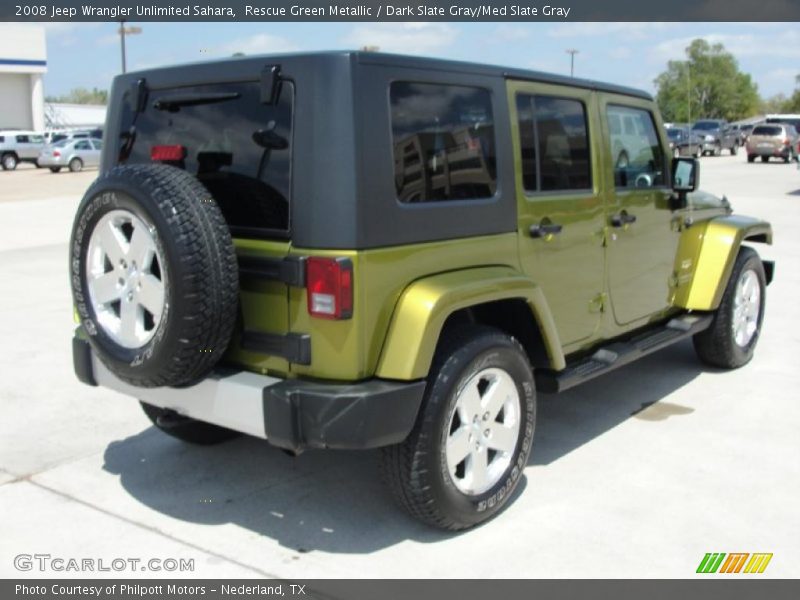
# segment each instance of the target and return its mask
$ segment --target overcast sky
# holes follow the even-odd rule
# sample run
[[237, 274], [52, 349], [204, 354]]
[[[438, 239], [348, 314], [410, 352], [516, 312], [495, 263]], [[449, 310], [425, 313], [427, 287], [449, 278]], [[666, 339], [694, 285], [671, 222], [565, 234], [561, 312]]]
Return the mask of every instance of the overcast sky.
[[[128, 70], [229, 56], [235, 52], [251, 54], [330, 49], [348, 49], [377, 44], [383, 51], [434, 56], [569, 74], [569, 48], [580, 50], [575, 59], [575, 75], [654, 91], [653, 79], [664, 70], [669, 59], [683, 59], [685, 46], [697, 36], [720, 42], [738, 59], [741, 68], [752, 75], [762, 96], [768, 97], [780, 92], [789, 95], [794, 89], [795, 76], [800, 73], [800, 24], [794, 23], [512, 23], [129, 23], [143, 28], [142, 34], [128, 38]], [[75, 87], [109, 88], [111, 78], [119, 72], [121, 63], [117, 23], [47, 23], [48, 71], [45, 80], [46, 95], [60, 95]]]

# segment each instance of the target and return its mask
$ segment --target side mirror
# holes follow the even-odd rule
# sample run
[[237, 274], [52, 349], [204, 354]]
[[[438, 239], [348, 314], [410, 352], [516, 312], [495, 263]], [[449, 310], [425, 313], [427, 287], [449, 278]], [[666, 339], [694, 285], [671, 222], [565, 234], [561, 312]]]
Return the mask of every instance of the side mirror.
[[682, 158], [673, 158], [671, 171], [672, 175], [672, 186], [674, 191], [681, 193], [691, 192], [696, 190], [699, 184], [699, 161], [693, 158]]

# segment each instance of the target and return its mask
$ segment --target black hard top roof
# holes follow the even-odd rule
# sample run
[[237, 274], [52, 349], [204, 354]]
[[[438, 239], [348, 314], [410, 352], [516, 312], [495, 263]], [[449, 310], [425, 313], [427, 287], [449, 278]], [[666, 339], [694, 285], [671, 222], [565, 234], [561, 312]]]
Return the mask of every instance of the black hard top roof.
[[[280, 64], [281, 60], [292, 61], [300, 59], [311, 60], [318, 58], [322, 60], [340, 59], [345, 60], [352, 60], [359, 64], [372, 65], [381, 65], [426, 70], [464, 73], [562, 85], [626, 95], [652, 100], [652, 96], [648, 93], [638, 89], [590, 80], [559, 75], [537, 71], [461, 61], [376, 52], [358, 51], [322, 51], [233, 57], [191, 64], [195, 66], [206, 65], [220, 66], [224, 64], [234, 64], [256, 60], [273, 62]], [[149, 69], [140, 73], [167, 70], [177, 70], [188, 65], [172, 65], [162, 68]]]

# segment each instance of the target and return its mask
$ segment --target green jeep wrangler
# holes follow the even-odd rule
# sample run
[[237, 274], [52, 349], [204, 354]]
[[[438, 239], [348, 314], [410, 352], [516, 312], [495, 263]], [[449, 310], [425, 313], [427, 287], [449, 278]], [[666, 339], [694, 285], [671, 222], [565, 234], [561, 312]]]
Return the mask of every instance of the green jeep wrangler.
[[[244, 432], [296, 454], [306, 448], [356, 449], [381, 448], [384, 475], [400, 503], [414, 516], [439, 528], [464, 529], [490, 518], [508, 502], [528, 463], [535, 426], [537, 393], [558, 393], [690, 336], [703, 362], [732, 369], [750, 361], [762, 327], [765, 291], [774, 269], [742, 242], [772, 243], [769, 223], [733, 214], [727, 201], [696, 192], [699, 164], [693, 159], [669, 159], [668, 143], [656, 105], [647, 93], [612, 85], [521, 70], [374, 53], [342, 52], [242, 58], [132, 73], [116, 77], [111, 94], [101, 172], [77, 210], [70, 246], [70, 276], [75, 308], [74, 367], [79, 380], [136, 397], [155, 426], [188, 443], [215, 443]], [[644, 140], [620, 162], [612, 151], [620, 144], [608, 123], [631, 121]]]

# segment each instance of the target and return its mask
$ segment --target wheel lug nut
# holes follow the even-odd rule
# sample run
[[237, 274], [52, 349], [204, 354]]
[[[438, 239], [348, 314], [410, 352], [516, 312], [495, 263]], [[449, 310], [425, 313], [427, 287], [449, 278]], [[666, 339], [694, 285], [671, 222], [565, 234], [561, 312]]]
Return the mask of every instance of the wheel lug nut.
[[487, 437], [489, 437], [491, 433], [492, 432], [488, 429], [487, 428], [484, 432], [484, 436]]
[[490, 414], [488, 411], [484, 413], [483, 418], [484, 421], [488, 421], [490, 418]]

